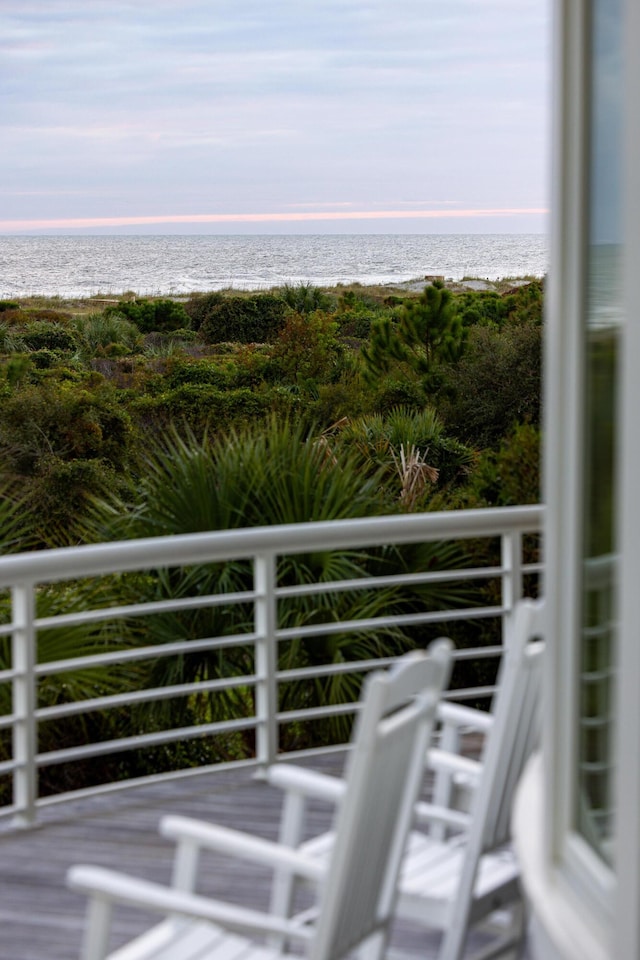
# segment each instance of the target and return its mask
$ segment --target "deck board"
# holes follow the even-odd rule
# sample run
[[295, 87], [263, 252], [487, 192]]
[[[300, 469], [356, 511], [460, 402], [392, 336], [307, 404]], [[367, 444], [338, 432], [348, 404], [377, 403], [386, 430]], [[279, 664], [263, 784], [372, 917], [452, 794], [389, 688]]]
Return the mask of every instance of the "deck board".
[[[159, 820], [165, 813], [178, 813], [246, 830], [274, 840], [277, 835], [281, 793], [253, 777], [251, 771], [245, 768], [133, 788], [124, 792], [78, 800], [43, 810], [39, 826], [22, 830], [3, 830], [0, 834], [0, 960], [73, 960], [79, 955], [86, 899], [66, 889], [66, 870], [73, 864], [88, 863], [117, 869], [160, 882], [169, 882], [174, 845], [157, 834]], [[202, 862], [200, 892], [260, 908], [267, 907], [269, 871], [213, 854], [206, 854]], [[150, 926], [149, 917], [132, 910], [115, 910], [113, 948]], [[393, 938], [399, 945], [418, 951], [423, 960], [435, 956], [439, 937], [420, 931], [399, 930]], [[310, 830], [323, 830], [329, 821], [330, 811], [317, 803], [310, 808]], [[340, 759], [324, 758], [324, 768], [339, 773]]]

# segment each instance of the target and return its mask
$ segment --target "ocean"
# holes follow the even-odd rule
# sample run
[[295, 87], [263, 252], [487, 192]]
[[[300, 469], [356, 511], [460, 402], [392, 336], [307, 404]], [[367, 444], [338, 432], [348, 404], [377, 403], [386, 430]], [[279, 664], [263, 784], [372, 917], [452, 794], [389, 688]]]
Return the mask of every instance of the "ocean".
[[97, 236], [0, 236], [0, 299], [36, 295], [78, 298], [132, 291], [140, 295], [172, 295], [229, 288], [260, 291], [278, 285], [307, 283], [323, 286], [358, 282], [362, 284], [389, 284], [422, 279], [426, 275], [440, 275], [456, 281], [467, 277], [495, 280], [507, 277], [542, 276], [547, 272], [548, 252], [546, 236], [507, 234], [501, 235], [403, 235]]

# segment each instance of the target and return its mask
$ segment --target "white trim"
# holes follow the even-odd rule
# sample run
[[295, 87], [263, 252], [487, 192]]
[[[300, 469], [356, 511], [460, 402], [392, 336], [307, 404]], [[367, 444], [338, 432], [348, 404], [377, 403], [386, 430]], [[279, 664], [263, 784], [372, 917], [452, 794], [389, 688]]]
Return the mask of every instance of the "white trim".
[[528, 764], [517, 791], [514, 807], [513, 830], [517, 852], [522, 868], [522, 880], [531, 911], [531, 935], [533, 951], [536, 960], [612, 960], [613, 955], [618, 960], [624, 959], [611, 953], [608, 941], [608, 932], [586, 908], [580, 896], [562, 873], [551, 868], [539, 841], [544, 825], [543, 819], [544, 773], [542, 758], [537, 754]]
[[586, 210], [588, 135], [586, 116], [587, 80], [585, 73], [588, 45], [586, 5], [564, 0], [556, 5], [554, 31], [556, 100], [554, 118], [554, 155], [550, 280], [547, 298], [545, 466], [545, 497], [548, 507], [545, 536], [546, 552], [545, 588], [548, 648], [544, 688], [547, 697], [543, 734], [545, 763], [546, 852], [550, 863], [559, 862], [564, 854], [566, 836], [573, 820], [573, 760], [575, 754], [576, 639], [579, 633], [582, 508], [582, 466], [585, 267], [585, 241], [588, 231]]
[[640, 499], [638, 493], [638, 479], [640, 467], [640, 430], [638, 424], [640, 405], [640, 382], [638, 376], [638, 361], [640, 357], [640, 319], [638, 315], [638, 267], [640, 260], [640, 115], [637, 102], [640, 85], [640, 62], [637, 51], [640, 38], [640, 7], [636, 0], [628, 0], [625, 6], [625, 90], [628, 94], [624, 103], [624, 160], [625, 245], [623, 275], [623, 296], [625, 323], [622, 357], [621, 396], [621, 447], [624, 453], [620, 473], [620, 541], [622, 561], [620, 565], [619, 592], [620, 624], [617, 693], [618, 719], [616, 731], [616, 771], [617, 843], [615, 855], [619, 886], [616, 903], [614, 957], [618, 960], [636, 960], [640, 953], [640, 824], [640, 754], [638, 750], [638, 737], [640, 729], [640, 646], [638, 632], [640, 620], [640, 592], [638, 578], [640, 567]]

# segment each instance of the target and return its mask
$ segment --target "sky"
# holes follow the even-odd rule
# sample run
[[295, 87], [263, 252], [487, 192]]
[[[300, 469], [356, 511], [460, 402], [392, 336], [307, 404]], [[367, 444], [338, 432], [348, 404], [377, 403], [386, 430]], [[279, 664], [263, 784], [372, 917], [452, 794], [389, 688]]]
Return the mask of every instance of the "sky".
[[549, 198], [550, 0], [125, 0], [0, 0], [0, 234], [43, 233], [545, 233]]

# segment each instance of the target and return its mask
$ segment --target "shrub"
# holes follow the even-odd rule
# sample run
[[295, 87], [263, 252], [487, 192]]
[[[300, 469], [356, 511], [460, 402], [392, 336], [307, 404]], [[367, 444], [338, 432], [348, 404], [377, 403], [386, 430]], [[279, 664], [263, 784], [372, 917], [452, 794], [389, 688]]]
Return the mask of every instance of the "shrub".
[[82, 543], [85, 538], [85, 516], [92, 508], [93, 499], [97, 496], [105, 496], [118, 488], [118, 476], [109, 463], [99, 459], [64, 460], [54, 456], [45, 458], [40, 464], [39, 473], [29, 484], [28, 522], [32, 529], [32, 536], [38, 546], [57, 547]]
[[285, 302], [281, 298], [268, 294], [251, 297], [234, 296], [225, 299], [211, 310], [202, 321], [200, 328], [200, 336], [207, 343], [229, 342], [250, 343], [266, 342], [272, 340], [282, 328], [288, 308]]
[[38, 386], [29, 384], [16, 388], [0, 407], [0, 450], [6, 471], [25, 476], [38, 473], [42, 462], [51, 456], [64, 460], [91, 459], [95, 458], [107, 461], [118, 469], [122, 469], [127, 461], [130, 426], [128, 415], [119, 408], [108, 395], [98, 395], [72, 385], [48, 382]]
[[301, 283], [295, 286], [286, 284], [281, 291], [282, 300], [295, 312], [307, 314], [320, 310], [325, 311], [331, 311], [336, 306], [333, 298], [316, 286], [309, 283]]
[[506, 326], [501, 329], [483, 326], [472, 328], [469, 337], [467, 353], [456, 365], [447, 371], [450, 399], [442, 404], [441, 409], [448, 426], [463, 441], [481, 448], [498, 445], [516, 423], [529, 422], [535, 425], [539, 422], [540, 412], [542, 328], [536, 322], [528, 321], [523, 324]]
[[117, 314], [134, 323], [141, 332], [146, 333], [157, 331], [172, 331], [190, 326], [189, 319], [184, 307], [181, 303], [168, 299], [148, 300], [142, 299], [140, 300], [121, 300], [117, 306], [107, 308], [105, 315]]
[[272, 392], [256, 393], [246, 388], [222, 390], [207, 384], [194, 384], [190, 383], [161, 393], [157, 396], [142, 398], [132, 403], [131, 411], [141, 425], [164, 430], [174, 422], [182, 422], [189, 425], [198, 436], [207, 430], [217, 431], [230, 426], [248, 423], [256, 419], [260, 419], [272, 409]]
[[30, 322], [20, 336], [25, 344], [30, 350], [56, 350], [64, 352], [73, 352], [77, 345], [76, 340], [72, 333], [63, 328], [60, 324], [48, 321], [39, 320]]
[[117, 356], [131, 353], [139, 347], [142, 339], [138, 327], [130, 321], [113, 313], [109, 314], [94, 313], [84, 318], [75, 320], [83, 355], [90, 357], [97, 355]]
[[273, 366], [282, 378], [294, 383], [311, 379], [325, 382], [331, 379], [332, 371], [338, 361], [343, 349], [336, 339], [337, 324], [325, 313], [318, 311], [311, 314], [290, 313], [278, 335], [272, 351]]
[[224, 302], [225, 298], [223, 294], [219, 292], [213, 292], [205, 294], [197, 294], [190, 298], [184, 305], [185, 311], [190, 318], [192, 327], [198, 331], [205, 319], [219, 306]]

